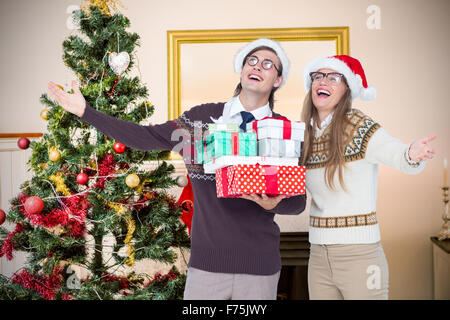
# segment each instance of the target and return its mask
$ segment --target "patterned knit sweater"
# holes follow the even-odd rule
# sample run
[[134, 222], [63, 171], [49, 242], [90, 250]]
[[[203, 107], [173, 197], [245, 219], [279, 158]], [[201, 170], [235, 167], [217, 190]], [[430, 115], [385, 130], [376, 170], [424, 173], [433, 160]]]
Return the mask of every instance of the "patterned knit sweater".
[[278, 272], [281, 268], [281, 260], [279, 251], [280, 231], [278, 226], [274, 221], [274, 214], [299, 214], [305, 209], [306, 195], [296, 196], [284, 199], [272, 210], [267, 211], [253, 201], [236, 198], [218, 198], [216, 194], [215, 174], [205, 174], [202, 165], [193, 163], [191, 157], [187, 154], [193, 144], [193, 137], [202, 137], [203, 132], [208, 129], [208, 123], [212, 123], [211, 117], [218, 119], [223, 113], [224, 103], [199, 105], [185, 112], [177, 119], [153, 126], [143, 126], [130, 122], [123, 121], [102, 113], [88, 106], [81, 119], [92, 125], [109, 137], [113, 138], [129, 147], [141, 150], [172, 150], [180, 146], [181, 141], [185, 148], [180, 150], [190, 177], [194, 193], [194, 212], [191, 229], [191, 251], [189, 266], [211, 272], [240, 273], [268, 275]]
[[378, 164], [384, 164], [398, 169], [409, 174], [419, 173], [424, 167], [424, 161], [416, 167], [411, 166], [406, 159], [405, 155], [410, 146], [390, 136], [380, 125], [357, 109], [352, 109], [347, 115], [351, 124], [348, 129], [352, 137], [345, 148], [345, 157], [346, 167], [343, 172], [345, 185], [347, 192], [341, 188], [337, 171], [334, 179], [337, 191], [332, 191], [326, 186], [324, 178], [324, 167], [327, 160], [330, 134], [330, 126], [323, 127], [319, 131], [316, 127], [316, 134], [313, 142], [312, 153], [307, 163], [306, 178], [306, 185], [312, 196], [309, 235], [310, 242], [314, 244], [353, 244], [374, 243], [380, 241], [380, 233], [376, 215], [377, 183]]

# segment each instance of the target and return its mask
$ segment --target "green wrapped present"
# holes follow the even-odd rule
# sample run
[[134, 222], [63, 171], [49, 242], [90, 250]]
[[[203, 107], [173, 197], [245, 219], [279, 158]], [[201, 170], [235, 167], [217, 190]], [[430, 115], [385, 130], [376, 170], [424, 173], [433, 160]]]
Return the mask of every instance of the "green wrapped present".
[[218, 157], [226, 155], [257, 156], [257, 146], [256, 133], [230, 132], [216, 131], [206, 137], [206, 150], [204, 150], [205, 146], [204, 142], [202, 151], [204, 163], [207, 163]]
[[195, 142], [196, 151], [197, 155], [197, 159], [195, 162], [199, 164], [206, 163], [213, 159], [213, 151], [215, 151], [211, 148], [207, 148], [206, 141], [203, 139]]

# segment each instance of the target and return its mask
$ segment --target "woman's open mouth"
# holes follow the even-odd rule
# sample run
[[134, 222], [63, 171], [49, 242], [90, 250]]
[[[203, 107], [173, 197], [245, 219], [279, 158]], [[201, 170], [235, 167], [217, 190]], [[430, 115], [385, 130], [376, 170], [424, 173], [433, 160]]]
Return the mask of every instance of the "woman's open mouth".
[[329, 97], [331, 94], [328, 90], [322, 89], [318, 89], [316, 92], [318, 97], [321, 98], [325, 99]]

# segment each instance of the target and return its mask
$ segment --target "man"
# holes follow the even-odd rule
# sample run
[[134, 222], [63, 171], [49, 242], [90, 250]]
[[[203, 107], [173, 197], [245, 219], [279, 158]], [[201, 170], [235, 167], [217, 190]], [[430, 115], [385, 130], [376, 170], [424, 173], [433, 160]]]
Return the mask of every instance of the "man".
[[[191, 230], [191, 252], [184, 296], [185, 299], [276, 299], [277, 286], [281, 267], [279, 248], [280, 231], [274, 220], [274, 214], [298, 214], [304, 210], [306, 199], [305, 195], [287, 198], [283, 195], [272, 197], [264, 195], [244, 195], [240, 198], [216, 198], [215, 174], [205, 174], [202, 165], [196, 164], [185, 149], [181, 150], [191, 181], [194, 192], [194, 213]], [[283, 50], [277, 42], [267, 39], [258, 39], [248, 44], [238, 52], [235, 58], [235, 71], [240, 73], [240, 83], [236, 89], [234, 97], [226, 103], [209, 103], [194, 107], [176, 119], [159, 125], [145, 126], [120, 120], [99, 112], [87, 105], [75, 82], [72, 83], [74, 94], [68, 94], [61, 90], [53, 83], [49, 82], [49, 93], [64, 109], [75, 114], [107, 135], [130, 147], [141, 150], [171, 150], [179, 144], [178, 139], [172, 139], [176, 130], [189, 133], [189, 141], [194, 135], [194, 129], [208, 130], [208, 123], [215, 121], [240, 124], [243, 129], [246, 123], [269, 116], [280, 116], [272, 113], [274, 92], [285, 82], [289, 69], [289, 62]]]

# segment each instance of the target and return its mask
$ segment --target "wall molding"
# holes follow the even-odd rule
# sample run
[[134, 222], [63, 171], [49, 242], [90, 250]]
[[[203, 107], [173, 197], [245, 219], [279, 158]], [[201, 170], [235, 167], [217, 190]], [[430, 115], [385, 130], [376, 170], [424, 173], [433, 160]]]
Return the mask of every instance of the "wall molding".
[[43, 135], [43, 133], [0, 133], [0, 137], [1, 139], [16, 138], [26, 137], [29, 138], [35, 138], [42, 137]]

